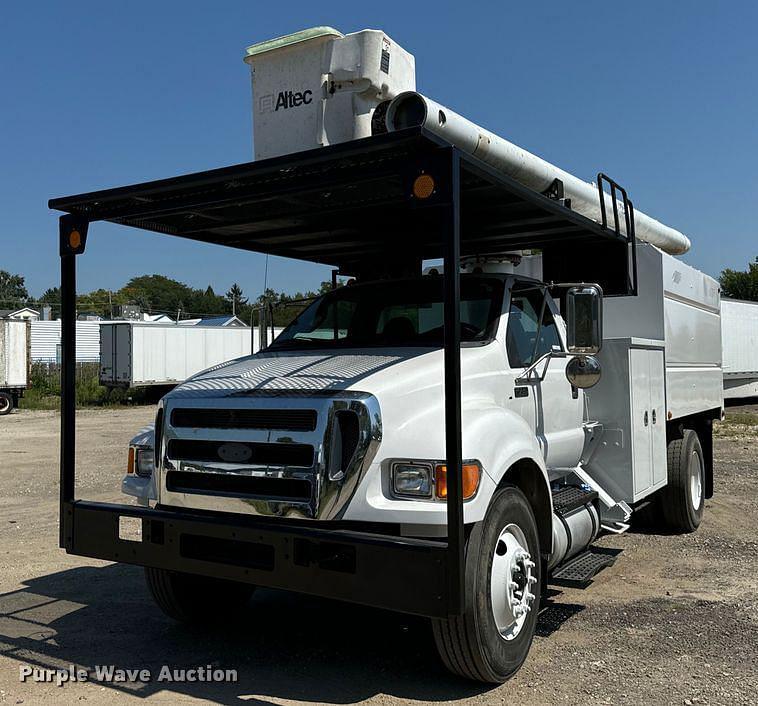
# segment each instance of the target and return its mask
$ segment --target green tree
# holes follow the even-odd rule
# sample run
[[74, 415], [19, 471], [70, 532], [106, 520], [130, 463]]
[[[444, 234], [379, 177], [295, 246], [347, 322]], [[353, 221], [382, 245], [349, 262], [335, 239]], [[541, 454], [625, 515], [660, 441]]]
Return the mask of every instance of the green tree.
[[190, 304], [197, 299], [199, 292], [182, 283], [162, 275], [154, 274], [135, 277], [129, 280], [119, 293], [124, 295], [130, 303], [138, 305], [144, 310], [159, 313], [176, 314], [180, 309], [184, 312], [192, 311]]
[[237, 315], [238, 307], [241, 305], [247, 304], [248, 300], [247, 298], [243, 296], [243, 292], [241, 288], [237, 283], [234, 283], [226, 294], [226, 298], [232, 303], [232, 315]]
[[28, 301], [29, 295], [25, 285], [25, 280], [23, 276], [10, 273], [4, 270], [0, 270], [0, 308], [10, 308], [23, 305]]
[[719, 280], [723, 296], [731, 298], [753, 301], [758, 301], [758, 256], [754, 261], [748, 264], [747, 270], [743, 271], [728, 269], [722, 270]]

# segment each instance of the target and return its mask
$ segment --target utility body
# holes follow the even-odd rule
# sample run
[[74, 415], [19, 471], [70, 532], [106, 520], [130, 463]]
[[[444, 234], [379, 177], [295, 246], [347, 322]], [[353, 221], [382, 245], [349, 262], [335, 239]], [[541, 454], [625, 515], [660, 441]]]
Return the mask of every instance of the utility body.
[[[316, 299], [262, 351], [192, 376], [161, 400], [155, 423], [132, 441], [123, 492], [138, 499], [137, 506], [98, 504], [75, 498], [74, 411], [70, 378], [64, 378], [61, 517], [61, 544], [71, 553], [145, 565], [149, 587], [162, 610], [179, 619], [207, 618], [214, 611], [235, 613], [257, 585], [284, 588], [429, 616], [442, 660], [454, 673], [485, 682], [502, 682], [526, 659], [548, 583], [586, 586], [615, 554], [594, 544], [600, 534], [625, 532], [637, 510], [674, 532], [696, 530], [712, 487], [711, 423], [722, 416], [719, 292], [715, 281], [669, 255], [690, 246], [685, 235], [644, 216], [646, 242], [636, 241], [634, 208], [623, 188], [602, 174], [592, 188], [563, 178], [551, 165], [485, 133], [467, 142], [448, 138], [460, 117], [430, 102], [412, 91], [412, 59], [379, 31], [343, 36], [328, 28], [319, 28], [248, 49], [254, 73], [257, 163], [56, 200], [50, 205], [66, 212], [60, 223], [65, 357], [70, 366], [75, 259], [83, 250], [89, 222], [105, 220], [227, 246], [331, 264], [352, 282]], [[312, 93], [313, 101], [278, 113], [313, 108], [286, 150], [287, 123], [277, 130], [272, 89]]]

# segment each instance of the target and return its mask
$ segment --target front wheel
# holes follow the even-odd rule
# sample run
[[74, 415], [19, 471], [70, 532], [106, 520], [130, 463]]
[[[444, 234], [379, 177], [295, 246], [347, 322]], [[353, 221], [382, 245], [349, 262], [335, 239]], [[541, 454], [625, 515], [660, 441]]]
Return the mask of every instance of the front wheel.
[[485, 519], [474, 527], [467, 542], [465, 575], [466, 591], [464, 615], [432, 620], [436, 646], [445, 665], [452, 672], [469, 679], [489, 683], [502, 683], [518, 671], [529, 651], [535, 631], [540, 600], [541, 566], [537, 527], [532, 508], [521, 490], [514, 486], [505, 486], [494, 495]]
[[252, 585], [221, 579], [154, 568], [146, 567], [145, 572], [147, 585], [154, 600], [165, 614], [177, 621], [205, 623], [224, 617], [235, 617], [249, 600], [256, 588]]

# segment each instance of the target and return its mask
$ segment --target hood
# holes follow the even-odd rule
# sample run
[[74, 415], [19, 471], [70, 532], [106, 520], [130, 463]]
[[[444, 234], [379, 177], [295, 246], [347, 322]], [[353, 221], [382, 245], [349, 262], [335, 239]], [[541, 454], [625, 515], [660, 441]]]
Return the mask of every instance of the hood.
[[441, 365], [442, 350], [410, 348], [406, 350], [377, 349], [368, 354], [365, 350], [333, 352], [265, 352], [225, 363], [195, 375], [169, 393], [166, 398], [197, 397], [219, 397], [256, 391], [297, 391], [310, 392], [354, 390], [372, 393], [385, 386], [391, 379], [398, 380], [398, 366], [413, 368], [413, 378], [417, 378], [419, 372]]

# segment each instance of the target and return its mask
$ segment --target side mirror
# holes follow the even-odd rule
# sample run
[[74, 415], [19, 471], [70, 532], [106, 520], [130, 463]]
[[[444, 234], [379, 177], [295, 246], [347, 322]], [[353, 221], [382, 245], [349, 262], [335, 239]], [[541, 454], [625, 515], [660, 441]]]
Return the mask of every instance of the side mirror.
[[583, 389], [587, 389], [592, 387], [598, 383], [601, 377], [601, 367], [597, 359], [592, 356], [578, 355], [569, 360], [565, 371], [566, 377], [571, 385], [577, 388]]
[[599, 285], [590, 284], [571, 287], [567, 292], [566, 305], [567, 345], [569, 353], [581, 355], [593, 355], [599, 352], [602, 346], [602, 291]]

